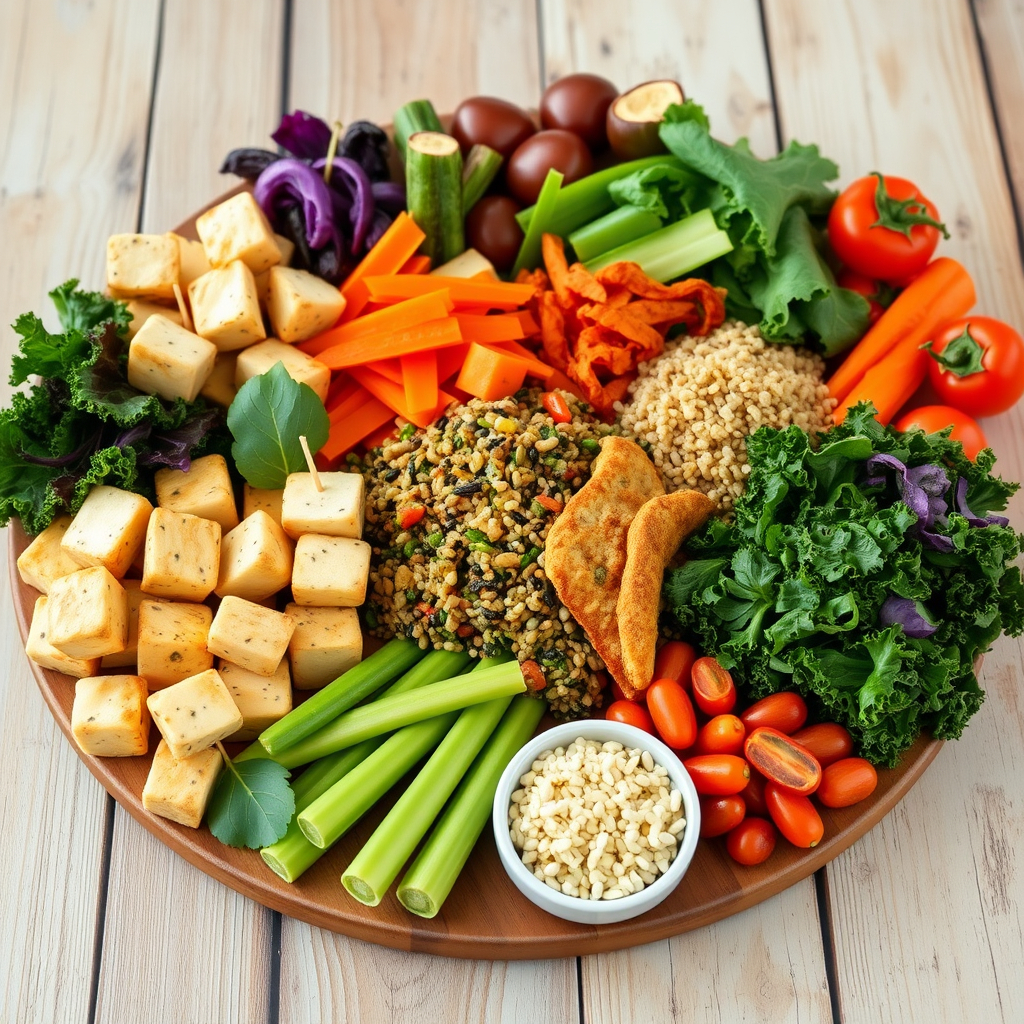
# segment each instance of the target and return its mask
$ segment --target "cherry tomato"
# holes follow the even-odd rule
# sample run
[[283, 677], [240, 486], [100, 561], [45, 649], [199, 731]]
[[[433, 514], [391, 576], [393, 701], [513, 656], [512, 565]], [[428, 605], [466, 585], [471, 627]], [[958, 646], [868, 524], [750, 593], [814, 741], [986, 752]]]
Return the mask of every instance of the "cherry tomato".
[[811, 752], [823, 768], [840, 759], [850, 757], [853, 752], [853, 741], [849, 732], [838, 723], [820, 723], [808, 726], [790, 734], [790, 738]]
[[990, 317], [976, 316], [953, 321], [930, 344], [929, 377], [942, 402], [974, 417], [994, 415], [1009, 410], [1024, 394], [1024, 338], [1010, 325]]
[[769, 811], [765, 796], [765, 787], [768, 780], [758, 771], [751, 766], [750, 771], [750, 777], [747, 784], [741, 792], [748, 809], [748, 813], [763, 817], [769, 817]]
[[803, 794], [809, 794], [818, 788], [822, 775], [821, 766], [812, 754], [785, 734], [771, 727], [759, 727], [749, 734], [744, 745], [744, 754], [749, 763], [771, 781]]
[[928, 263], [938, 244], [940, 232], [946, 233], [933, 204], [923, 196], [912, 182], [900, 178], [873, 174], [855, 181], [842, 192], [833, 204], [828, 221], [828, 235], [832, 248], [844, 266], [868, 277], [890, 282], [903, 279], [922, 270]]
[[705, 754], [722, 753], [738, 755], [742, 753], [746, 730], [742, 722], [737, 716], [730, 714], [721, 714], [715, 716], [699, 729], [696, 741], [693, 749], [695, 754]]
[[657, 679], [647, 688], [646, 695], [647, 708], [658, 733], [668, 746], [678, 750], [685, 750], [693, 745], [697, 734], [696, 716], [689, 696], [680, 684], [671, 679]]
[[865, 276], [847, 268], [843, 268], [837, 276], [837, 282], [840, 287], [853, 291], [867, 299], [869, 306], [869, 325], [873, 325], [881, 316], [892, 298], [892, 289], [878, 281]]
[[[627, 700], [626, 696], [617, 682], [614, 678], [609, 676], [607, 684], [613, 701], [620, 701]], [[641, 693], [638, 698], [638, 702], [642, 703], [643, 694]]]
[[900, 418], [894, 425], [897, 430], [905, 432], [917, 427], [927, 433], [933, 433], [952, 425], [950, 437], [961, 442], [966, 457], [973, 461], [981, 450], [990, 446], [982, 429], [970, 416], [950, 406], [932, 405], [915, 409]]
[[698, 794], [703, 795], [726, 796], [740, 793], [745, 787], [750, 776], [749, 766], [743, 758], [734, 755], [720, 754], [691, 756], [682, 763], [690, 775]]
[[795, 846], [802, 848], [811, 848], [817, 845], [824, 833], [824, 826], [818, 811], [807, 797], [769, 782], [765, 786], [765, 797], [772, 820], [785, 838]]
[[819, 800], [825, 807], [836, 808], [849, 806], [859, 802], [871, 794], [877, 786], [877, 771], [866, 759], [853, 757], [837, 761], [824, 770], [817, 794]]
[[616, 700], [608, 706], [605, 712], [605, 719], [632, 725], [655, 736], [655, 728], [650, 714], [642, 705], [626, 700]]
[[737, 693], [735, 685], [729, 672], [713, 658], [701, 657], [694, 662], [691, 673], [694, 700], [703, 713], [710, 715], [724, 714], [732, 711], [736, 703]]
[[510, 269], [514, 263], [524, 236], [515, 218], [519, 208], [515, 201], [506, 196], [484, 196], [473, 207], [466, 219], [466, 232], [469, 245], [481, 253], [500, 271]]
[[808, 709], [801, 695], [791, 691], [782, 691], [766, 697], [747, 708], [740, 716], [748, 732], [763, 726], [774, 728], [785, 734], [790, 734], [803, 726], [808, 716]]
[[668, 641], [657, 651], [652, 679], [671, 678], [688, 689], [691, 684], [691, 671], [697, 656], [695, 650], [692, 645], [683, 641]]
[[730, 856], [738, 863], [745, 866], [754, 866], [766, 860], [774, 850], [777, 837], [777, 830], [771, 821], [757, 817], [747, 817], [728, 834], [726, 841], [726, 848]]
[[742, 822], [746, 813], [746, 807], [742, 798], [737, 795], [702, 798], [700, 802], [701, 811], [700, 838], [710, 838], [720, 836], [733, 829]]

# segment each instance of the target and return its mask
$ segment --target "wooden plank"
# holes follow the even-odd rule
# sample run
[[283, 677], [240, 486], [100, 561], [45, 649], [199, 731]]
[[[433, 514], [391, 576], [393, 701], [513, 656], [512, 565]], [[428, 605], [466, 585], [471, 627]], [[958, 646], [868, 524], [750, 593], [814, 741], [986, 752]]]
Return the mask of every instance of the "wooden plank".
[[[960, 741], [946, 748], [919, 785], [882, 824], [829, 868], [842, 1015], [847, 1024], [891, 1019], [1019, 1021], [1024, 999], [1022, 921], [1024, 816], [1014, 802], [1024, 761], [1019, 740], [1024, 724], [1020, 704], [1022, 645], [1002, 639], [986, 658], [982, 678], [989, 698]], [[875, 168], [914, 179], [936, 203], [954, 236], [940, 250], [962, 260], [977, 282], [979, 311], [1024, 325], [1024, 283], [1012, 209], [967, 4], [956, 2], [818, 4], [796, 0], [767, 0], [766, 11], [780, 115], [786, 136], [815, 142], [843, 168], [843, 182]], [[1024, 472], [1021, 407], [984, 423], [1004, 476], [1020, 480]], [[1021, 524], [1024, 501], [1019, 494], [1011, 504], [1011, 521]]]
[[[270, 984], [271, 913], [204, 874], [154, 838], [118, 806], [115, 817], [103, 955], [98, 987], [97, 1020], [129, 1024], [151, 1020], [153, 1006], [174, 1002], [176, 1020], [254, 1021], [267, 1019]], [[280, 78], [283, 61], [282, 0], [237, 0], [216, 4], [197, 4], [182, 0], [166, 2], [147, 165], [143, 230], [166, 231], [236, 183], [234, 178], [222, 179], [216, 171], [226, 150], [241, 145], [265, 145], [280, 116]]]
[[[5, 3], [0, 44], [0, 236], [6, 240], [0, 264], [0, 361], [6, 366], [15, 347], [15, 335], [5, 326], [28, 308], [45, 311], [47, 323], [56, 323], [45, 292], [72, 275], [98, 287], [103, 281], [105, 235], [123, 223], [134, 226], [138, 208], [158, 10], [155, 0], [84, 6], [19, 2]], [[0, 886], [0, 922], [6, 951], [0, 967], [0, 1020], [66, 1021], [87, 1019], [102, 863], [106, 797], [58, 730], [36, 689], [21, 647], [9, 589], [4, 586], [0, 610], [5, 671], [0, 678], [0, 745], [12, 758], [0, 784], [5, 821], [0, 851], [5, 868]], [[4, 374], [3, 400], [10, 395]]]

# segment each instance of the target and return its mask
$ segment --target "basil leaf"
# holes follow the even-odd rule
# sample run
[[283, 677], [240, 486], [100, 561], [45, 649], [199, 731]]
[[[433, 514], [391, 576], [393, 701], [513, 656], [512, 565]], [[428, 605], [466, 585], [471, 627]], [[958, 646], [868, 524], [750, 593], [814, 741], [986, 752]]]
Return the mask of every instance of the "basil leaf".
[[228, 760], [216, 783], [207, 810], [207, 823], [212, 834], [222, 843], [235, 847], [262, 848], [275, 842], [285, 834], [295, 810], [294, 794], [287, 781], [291, 773], [278, 763], [268, 759], [253, 759], [236, 763]]

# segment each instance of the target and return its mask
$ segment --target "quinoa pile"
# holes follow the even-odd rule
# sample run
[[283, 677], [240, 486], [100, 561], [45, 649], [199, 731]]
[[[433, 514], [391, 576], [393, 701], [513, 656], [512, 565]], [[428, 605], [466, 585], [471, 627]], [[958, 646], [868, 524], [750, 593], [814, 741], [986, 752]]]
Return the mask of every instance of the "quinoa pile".
[[653, 460], [662, 473], [669, 492], [688, 486], [703, 492], [727, 510], [745, 492], [748, 469], [745, 437], [763, 425], [781, 429], [794, 424], [811, 433], [825, 429], [836, 403], [823, 382], [824, 361], [809, 350], [764, 342], [757, 327], [729, 321], [706, 337], [687, 337], [668, 343], [662, 356], [640, 365], [638, 378], [629, 386], [627, 402], [614, 405], [623, 429], [650, 443]]

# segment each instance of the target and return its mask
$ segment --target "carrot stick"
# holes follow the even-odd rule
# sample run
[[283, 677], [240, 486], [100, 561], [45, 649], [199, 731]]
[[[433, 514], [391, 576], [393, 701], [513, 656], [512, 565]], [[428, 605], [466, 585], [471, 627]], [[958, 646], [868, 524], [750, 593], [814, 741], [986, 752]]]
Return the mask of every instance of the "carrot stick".
[[402, 375], [406, 401], [410, 410], [415, 413], [424, 413], [433, 411], [438, 406], [438, 384], [437, 361], [434, 351], [429, 350], [409, 353], [400, 357]]
[[367, 401], [343, 420], [332, 424], [327, 441], [318, 454], [323, 458], [331, 462], [340, 457], [353, 448], [368, 435], [382, 427], [394, 418], [394, 412], [384, 403], [375, 397], [369, 396]]
[[437, 412], [448, 405], [454, 398], [443, 390], [438, 391], [438, 407], [428, 413], [414, 413], [407, 407], [403, 385], [394, 383], [378, 373], [365, 367], [353, 367], [349, 372], [372, 394], [400, 416], [418, 426], [425, 427], [434, 421]]
[[379, 360], [365, 364], [367, 368], [379, 374], [389, 380], [397, 384], [403, 384], [401, 361], [399, 357], [389, 359]]
[[356, 391], [343, 401], [332, 408], [328, 413], [329, 420], [332, 425], [342, 422], [364, 405], [373, 400], [373, 396], [358, 382], [354, 382]]
[[942, 323], [965, 315], [976, 302], [974, 286], [969, 274], [959, 262], [947, 257], [939, 257], [931, 262], [921, 274], [905, 289], [852, 350], [828, 383], [829, 390], [834, 397], [844, 400], [868, 370], [886, 356], [896, 344], [905, 340], [915, 349], [928, 340], [931, 333]]
[[348, 342], [332, 347], [318, 354], [317, 359], [332, 369], [342, 369], [372, 362], [385, 358], [391, 358], [458, 344], [463, 340], [458, 322], [453, 316], [420, 324], [392, 334], [384, 334]]
[[527, 364], [520, 358], [506, 354], [497, 348], [472, 343], [456, 383], [457, 387], [485, 401], [495, 400], [509, 396], [522, 387], [527, 371]]
[[358, 316], [366, 302], [365, 298], [360, 299], [364, 290], [356, 286], [367, 276], [397, 274], [403, 266], [415, 253], [425, 238], [425, 234], [404, 210], [398, 215], [384, 234], [352, 272], [339, 289], [346, 300], [346, 306], [341, 319], [346, 322]]
[[437, 350], [436, 354], [438, 378], [439, 382], [444, 383], [459, 372], [469, 351], [470, 343], [464, 341], [462, 344]]
[[456, 318], [459, 323], [464, 339], [484, 343], [493, 343], [517, 340], [525, 337], [522, 323], [516, 314], [486, 315], [457, 313]]
[[527, 310], [518, 310], [511, 314], [519, 319], [523, 330], [523, 336], [528, 338], [540, 334], [540, 327], [534, 319], [531, 313]]
[[449, 289], [456, 308], [467, 305], [477, 305], [489, 308], [514, 309], [526, 303], [533, 294], [533, 286], [493, 281], [486, 281], [430, 275], [396, 275], [368, 276], [363, 279], [369, 292], [370, 299], [376, 301], [400, 301], [444, 288]]
[[837, 425], [842, 422], [848, 409], [862, 401], [871, 401], [877, 410], [877, 420], [887, 425], [923, 382], [927, 375], [928, 353], [919, 347], [917, 337], [909, 336], [900, 342], [885, 356], [867, 370], [833, 412], [833, 420]]
[[398, 271], [401, 274], [420, 274], [429, 273], [431, 266], [431, 262], [430, 257], [423, 254], [413, 255]]
[[531, 375], [545, 379], [552, 374], [554, 368], [538, 359], [531, 351], [516, 342], [512, 341], [494, 345], [489, 347], [505, 355], [520, 359], [527, 365], [527, 372]]
[[398, 429], [393, 418], [381, 427], [366, 436], [362, 441], [364, 448], [368, 451], [374, 448], [383, 446], [385, 442], [397, 434]]
[[333, 376], [324, 405], [328, 412], [356, 393], [362, 390], [359, 384], [346, 374], [340, 373]]

